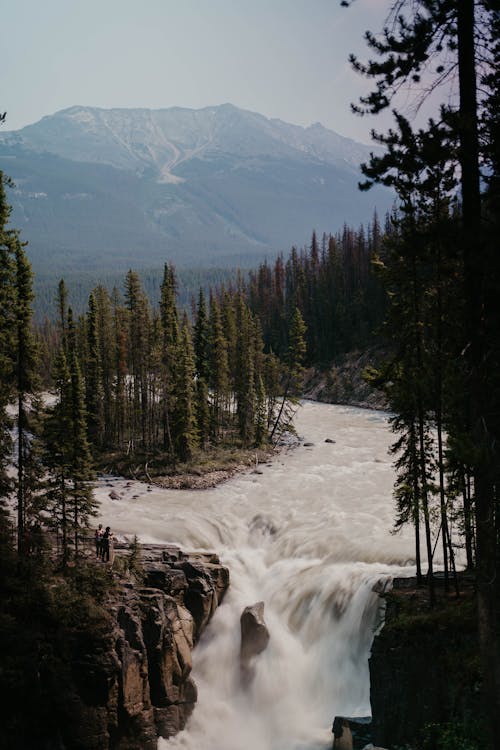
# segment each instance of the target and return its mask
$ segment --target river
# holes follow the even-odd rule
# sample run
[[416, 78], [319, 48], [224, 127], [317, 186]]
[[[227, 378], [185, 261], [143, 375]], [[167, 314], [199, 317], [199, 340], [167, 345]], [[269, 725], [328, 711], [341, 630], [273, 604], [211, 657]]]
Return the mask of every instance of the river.
[[[145, 542], [174, 542], [186, 550], [200, 549], [216, 551], [231, 571], [231, 587], [194, 652], [193, 675], [199, 690], [198, 704], [185, 730], [172, 740], [159, 740], [159, 750], [326, 750], [331, 747], [331, 726], [334, 715], [370, 715], [368, 657], [374, 633], [381, 619], [380, 599], [372, 591], [374, 584], [390, 581], [393, 576], [413, 573], [411, 531], [392, 536], [394, 471], [387, 450], [392, 438], [385, 413], [305, 401], [296, 416], [296, 428], [304, 443], [281, 454], [254, 473], [249, 471], [214, 489], [199, 491], [159, 490], [140, 483], [117, 480], [102, 481], [97, 491], [102, 521], [120, 535], [134, 536]], [[243, 608], [262, 599], [271, 642], [256, 660], [255, 678], [249, 687], [241, 687], [239, 666], [240, 618]], [[120, 501], [109, 499], [110, 485], [121, 495]]]

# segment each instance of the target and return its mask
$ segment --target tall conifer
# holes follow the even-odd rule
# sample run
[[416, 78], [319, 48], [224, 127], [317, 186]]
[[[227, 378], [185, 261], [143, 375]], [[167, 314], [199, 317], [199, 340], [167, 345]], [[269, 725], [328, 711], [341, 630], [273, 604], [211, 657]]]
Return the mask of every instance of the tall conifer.
[[15, 265], [13, 249], [14, 236], [12, 231], [6, 228], [10, 213], [10, 208], [7, 203], [4, 186], [6, 181], [4, 174], [0, 170], [0, 350], [0, 380], [1, 384], [0, 393], [0, 513], [4, 522], [8, 523], [8, 515], [6, 509], [6, 500], [12, 488], [12, 481], [8, 471], [11, 458], [12, 442], [10, 430], [11, 420], [7, 412], [7, 406], [12, 397], [14, 381], [14, 363], [13, 359], [15, 324], [14, 314], [15, 308], [15, 293], [14, 289]]

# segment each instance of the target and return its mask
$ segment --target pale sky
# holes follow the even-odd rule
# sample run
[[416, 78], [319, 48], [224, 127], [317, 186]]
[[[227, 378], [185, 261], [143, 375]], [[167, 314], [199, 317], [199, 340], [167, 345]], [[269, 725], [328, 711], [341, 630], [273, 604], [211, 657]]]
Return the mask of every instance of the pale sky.
[[300, 125], [318, 122], [344, 135], [369, 143], [370, 128], [385, 129], [388, 119], [358, 117], [350, 113], [349, 104], [369, 89], [369, 83], [353, 72], [346, 59], [352, 50], [365, 59], [367, 53], [362, 33], [367, 29], [380, 30], [390, 5], [389, 0], [355, 0], [350, 9], [340, 8], [340, 0], [137, 0], [0, 0], [0, 46], [2, 53], [0, 80], [0, 111], [7, 111], [5, 130], [14, 130], [71, 105], [161, 108], [175, 106], [198, 108], [229, 102], [237, 106]]

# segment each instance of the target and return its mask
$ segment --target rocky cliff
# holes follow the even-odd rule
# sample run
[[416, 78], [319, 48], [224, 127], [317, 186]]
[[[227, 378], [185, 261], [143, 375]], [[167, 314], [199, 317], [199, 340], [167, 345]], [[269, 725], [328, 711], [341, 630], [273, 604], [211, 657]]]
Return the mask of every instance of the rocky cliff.
[[[68, 644], [66, 657], [69, 664], [66, 670], [48, 668], [43, 677], [45, 688], [59, 694], [58, 747], [65, 750], [155, 750], [158, 736], [168, 738], [183, 728], [196, 702], [197, 690], [191, 675], [191, 651], [221, 600], [229, 584], [229, 573], [215, 555], [186, 555], [175, 547], [149, 546], [142, 549], [141, 570], [142, 584], [133, 583], [123, 576], [107, 600], [112, 627], [88, 644], [80, 636]], [[61, 679], [66, 683], [61, 692]]]
[[304, 387], [304, 396], [316, 401], [374, 409], [387, 409], [387, 403], [383, 394], [367, 383], [363, 376], [363, 372], [367, 367], [377, 365], [382, 353], [371, 348], [363, 352], [355, 351], [345, 355], [327, 369], [311, 369], [306, 372]]
[[433, 748], [453, 746], [440, 744], [440, 739], [446, 731], [449, 738], [457, 733], [463, 742], [465, 736], [471, 738], [470, 748], [479, 746], [474, 743], [481, 714], [479, 696], [480, 675], [478, 668], [475, 599], [471, 581], [464, 576], [460, 582], [460, 596], [444, 591], [442, 581], [437, 581], [438, 604], [433, 608], [429, 607], [427, 590], [416, 587], [416, 579], [395, 579], [393, 590], [384, 596], [386, 603], [385, 625], [374, 640], [370, 661], [370, 672], [373, 744], [388, 748], [399, 747]]

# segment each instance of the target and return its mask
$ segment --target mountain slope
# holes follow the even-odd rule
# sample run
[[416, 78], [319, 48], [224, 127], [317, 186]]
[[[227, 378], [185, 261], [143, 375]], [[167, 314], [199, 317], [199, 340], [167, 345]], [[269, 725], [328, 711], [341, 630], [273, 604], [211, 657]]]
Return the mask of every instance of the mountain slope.
[[198, 110], [174, 108], [161, 110], [69, 108], [18, 131], [3, 133], [0, 138], [0, 168], [13, 177], [17, 188], [9, 197], [13, 205], [13, 224], [23, 231], [36, 270], [67, 269], [149, 267], [168, 259], [180, 265], [247, 265], [308, 240], [311, 231], [337, 231], [344, 222], [355, 224], [370, 220], [375, 204], [381, 213], [389, 207], [392, 196], [380, 188], [368, 194], [358, 193], [359, 163], [368, 158], [370, 149], [330, 131], [318, 124], [304, 128], [225, 105]]

